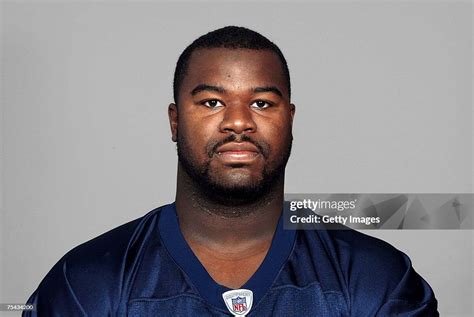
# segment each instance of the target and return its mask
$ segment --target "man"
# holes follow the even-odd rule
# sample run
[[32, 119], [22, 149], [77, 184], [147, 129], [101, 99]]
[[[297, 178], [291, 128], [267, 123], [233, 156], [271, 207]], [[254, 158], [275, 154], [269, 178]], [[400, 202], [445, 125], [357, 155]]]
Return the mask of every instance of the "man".
[[351, 230], [284, 230], [282, 217], [285, 167], [291, 151], [293, 119], [296, 107], [290, 102], [290, 78], [286, 61], [279, 48], [260, 34], [242, 27], [225, 27], [202, 36], [187, 47], [178, 60], [174, 80], [174, 102], [168, 109], [172, 138], [178, 149], [177, 193], [175, 203], [158, 208], [143, 217], [108, 232], [70, 251], [52, 269], [29, 300], [38, 310], [25, 316], [162, 316], [389, 316], [394, 315], [437, 316], [437, 303], [431, 288], [413, 269], [407, 256], [384, 242]]

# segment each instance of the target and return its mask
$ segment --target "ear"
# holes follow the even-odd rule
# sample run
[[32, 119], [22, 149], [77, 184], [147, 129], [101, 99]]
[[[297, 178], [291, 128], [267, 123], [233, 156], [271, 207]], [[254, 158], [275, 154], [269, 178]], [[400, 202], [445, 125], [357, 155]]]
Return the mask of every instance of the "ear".
[[296, 107], [295, 105], [291, 103], [290, 106], [291, 124], [292, 122], [293, 124], [294, 114], [295, 116]]
[[178, 119], [178, 110], [176, 104], [172, 103], [171, 103], [168, 108], [168, 114], [171, 132], [173, 142], [177, 142]]

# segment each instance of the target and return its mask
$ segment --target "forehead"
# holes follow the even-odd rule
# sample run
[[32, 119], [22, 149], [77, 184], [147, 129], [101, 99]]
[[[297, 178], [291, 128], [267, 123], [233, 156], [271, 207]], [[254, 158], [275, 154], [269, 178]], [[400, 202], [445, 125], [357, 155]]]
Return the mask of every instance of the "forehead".
[[207, 84], [224, 86], [230, 89], [246, 89], [263, 86], [277, 86], [288, 97], [285, 77], [283, 74], [282, 64], [277, 54], [269, 50], [236, 49], [218, 48], [212, 48], [210, 49], [199, 49], [193, 52], [189, 60], [187, 70], [182, 85], [182, 92], [188, 92], [198, 85], [203, 83]]

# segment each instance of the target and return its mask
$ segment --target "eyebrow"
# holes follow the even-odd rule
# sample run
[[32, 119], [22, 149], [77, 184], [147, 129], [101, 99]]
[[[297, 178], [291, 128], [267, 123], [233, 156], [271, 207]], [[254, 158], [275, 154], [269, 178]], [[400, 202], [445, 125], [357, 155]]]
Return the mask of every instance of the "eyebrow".
[[204, 84], [199, 84], [191, 91], [191, 95], [193, 95], [193, 96], [203, 91], [211, 91], [221, 93], [221, 94], [226, 93], [226, 90], [222, 87]]
[[283, 96], [282, 92], [276, 87], [274, 86], [267, 86], [263, 87], [257, 87], [253, 89], [253, 93], [271, 92], [281, 97]]
[[[199, 84], [191, 91], [191, 95], [193, 96], [201, 92], [206, 91], [210, 91], [219, 93], [224, 94], [227, 92], [223, 87], [210, 85], [206, 84]], [[284, 95], [282, 93], [277, 87], [273, 86], [266, 86], [262, 87], [255, 87], [253, 90], [254, 93], [259, 93], [270, 92], [275, 94], [281, 97]]]

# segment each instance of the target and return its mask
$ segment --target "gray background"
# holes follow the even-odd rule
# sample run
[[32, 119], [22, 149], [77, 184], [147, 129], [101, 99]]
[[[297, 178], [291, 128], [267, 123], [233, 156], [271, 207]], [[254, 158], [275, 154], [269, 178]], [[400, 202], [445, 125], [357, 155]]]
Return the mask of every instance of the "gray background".
[[[279, 45], [287, 57], [292, 77], [293, 101], [297, 105], [294, 148], [287, 171], [286, 192], [427, 193], [472, 192], [472, 6], [470, 2], [363, 1], [298, 3], [252, 2], [228, 3], [201, 2], [176, 4], [153, 2], [1, 2], [1, 102], [1, 169], [0, 302], [23, 302], [57, 260], [72, 247], [173, 200], [175, 189], [176, 146], [171, 142], [166, 113], [167, 105], [172, 99], [172, 74], [178, 55], [196, 37], [210, 30], [229, 24], [243, 25], [261, 32]], [[442, 315], [470, 316], [473, 312], [473, 230], [369, 231], [392, 243], [411, 257], [415, 268], [434, 288]]]

